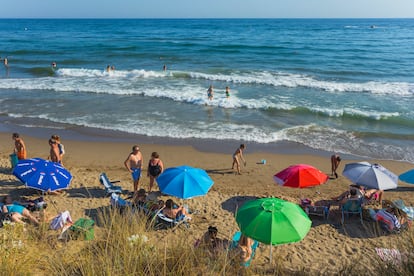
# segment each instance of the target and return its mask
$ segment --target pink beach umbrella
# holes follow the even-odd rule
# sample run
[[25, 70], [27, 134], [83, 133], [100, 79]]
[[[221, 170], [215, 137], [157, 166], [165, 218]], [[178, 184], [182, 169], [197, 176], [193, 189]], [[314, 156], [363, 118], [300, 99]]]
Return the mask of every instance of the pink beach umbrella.
[[273, 178], [276, 183], [280, 185], [295, 188], [305, 188], [320, 185], [326, 183], [329, 178], [328, 175], [322, 172], [316, 168], [312, 166], [305, 164], [296, 164], [298, 165], [293, 165], [275, 174]]

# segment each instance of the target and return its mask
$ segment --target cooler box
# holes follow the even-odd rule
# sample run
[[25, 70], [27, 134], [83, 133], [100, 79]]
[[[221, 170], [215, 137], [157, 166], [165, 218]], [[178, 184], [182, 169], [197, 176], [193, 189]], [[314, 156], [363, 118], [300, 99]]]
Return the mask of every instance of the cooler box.
[[10, 157], [11, 167], [13, 168], [18, 164], [18, 160], [19, 161], [16, 153], [12, 153], [11, 155], [10, 153]]

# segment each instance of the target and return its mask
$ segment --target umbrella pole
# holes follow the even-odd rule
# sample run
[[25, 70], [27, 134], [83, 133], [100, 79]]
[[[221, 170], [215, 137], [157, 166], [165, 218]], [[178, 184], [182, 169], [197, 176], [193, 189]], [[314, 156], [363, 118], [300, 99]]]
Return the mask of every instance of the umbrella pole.
[[272, 262], [272, 244], [270, 244], [270, 248], [269, 261], [270, 265]]

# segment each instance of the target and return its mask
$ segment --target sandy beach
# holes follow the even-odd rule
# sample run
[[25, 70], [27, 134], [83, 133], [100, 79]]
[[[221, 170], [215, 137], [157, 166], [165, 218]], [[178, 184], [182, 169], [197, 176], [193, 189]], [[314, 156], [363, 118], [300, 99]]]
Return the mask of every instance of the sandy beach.
[[[339, 179], [331, 179], [324, 185], [307, 189], [296, 189], [281, 187], [275, 184], [271, 176], [290, 165], [302, 163], [314, 166], [326, 173], [330, 173], [330, 157], [304, 154], [272, 154], [258, 151], [249, 153], [249, 143], [245, 152], [247, 164], [242, 170], [242, 175], [236, 175], [231, 168], [232, 160], [231, 155], [238, 145], [228, 149], [228, 153], [215, 153], [197, 150], [190, 146], [152, 144], [139, 141], [135, 143], [123, 142], [103, 142], [67, 140], [62, 136], [62, 142], [65, 146], [64, 166], [74, 175], [66, 196], [46, 196], [46, 201], [52, 202], [49, 213], [69, 210], [74, 219], [90, 215], [91, 211], [109, 205], [109, 198], [105, 196], [103, 187], [99, 182], [99, 174], [105, 171], [111, 180], [120, 180], [120, 185], [127, 190], [132, 190], [132, 181], [123, 164], [133, 145], [138, 143], [144, 157], [144, 165], [148, 162], [151, 152], [157, 151], [166, 167], [186, 165], [205, 169], [214, 181], [214, 185], [206, 196], [185, 200], [191, 209], [200, 211], [193, 216], [190, 229], [179, 230], [187, 232], [189, 246], [206, 231], [209, 225], [217, 226], [220, 238], [230, 238], [234, 232], [238, 230], [234, 217], [235, 212], [245, 201], [259, 197], [278, 197], [296, 203], [302, 198], [309, 198], [313, 201], [326, 200], [338, 195], [347, 189], [351, 182], [340, 174], [346, 163], [360, 160], [343, 159], [338, 169]], [[346, 219], [345, 225], [341, 225], [338, 207], [332, 207], [328, 221], [318, 217], [312, 217], [312, 228], [306, 237], [298, 243], [273, 247], [273, 258], [281, 260], [284, 266], [292, 271], [305, 267], [307, 272], [315, 274], [335, 274], [345, 265], [358, 258], [369, 270], [371, 262], [379, 261], [375, 248], [397, 248], [404, 235], [376, 236], [373, 224], [368, 222], [362, 226], [357, 218]], [[0, 196], [10, 194], [17, 199], [23, 196], [30, 198], [36, 198], [39, 194], [23, 185], [11, 174], [9, 155], [14, 147], [10, 133], [0, 133]], [[47, 140], [23, 135], [30, 157], [47, 158], [49, 151]], [[407, 206], [414, 206], [414, 187], [401, 182], [397, 190], [385, 191], [384, 199], [403, 199]], [[413, 164], [383, 160], [368, 160], [374, 163], [378, 163], [398, 174], [413, 168]], [[260, 266], [269, 263], [269, 245], [261, 245], [251, 266]], [[175, 235], [174, 231], [154, 231], [153, 235], [161, 240]], [[149, 180], [145, 168], [141, 182], [141, 187], [148, 189]], [[149, 197], [170, 198], [154, 192]], [[266, 159], [266, 164], [260, 164], [261, 159]], [[99, 236], [99, 225], [95, 229]]]

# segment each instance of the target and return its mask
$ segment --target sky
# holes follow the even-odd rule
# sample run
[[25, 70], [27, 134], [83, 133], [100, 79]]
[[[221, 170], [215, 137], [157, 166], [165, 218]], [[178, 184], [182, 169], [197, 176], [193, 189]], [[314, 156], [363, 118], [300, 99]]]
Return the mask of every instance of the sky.
[[0, 18], [414, 18], [414, 0], [98, 0], [0, 0], [1, 5], [0, 12]]

